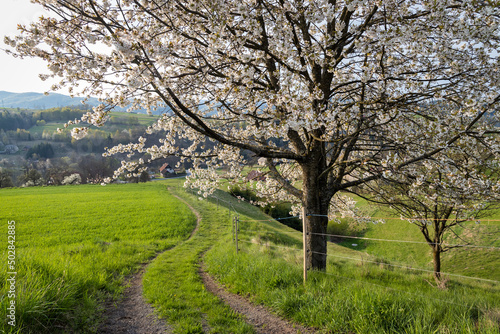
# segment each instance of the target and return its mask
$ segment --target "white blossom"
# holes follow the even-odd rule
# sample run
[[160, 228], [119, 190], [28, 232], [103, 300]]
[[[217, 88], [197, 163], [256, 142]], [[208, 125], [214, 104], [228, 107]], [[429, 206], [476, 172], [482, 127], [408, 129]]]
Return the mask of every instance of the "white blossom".
[[82, 180], [80, 174], [76, 173], [74, 173], [70, 175], [65, 177], [62, 182], [63, 185], [69, 185], [74, 184], [72, 185], [80, 184]]
[[[321, 216], [348, 208], [337, 195], [344, 190], [352, 191], [377, 179], [391, 179], [411, 175], [416, 178], [409, 191], [417, 194], [428, 181], [437, 189], [465, 189], [487, 193], [487, 179], [466, 176], [454, 168], [454, 151], [462, 153], [473, 152], [480, 143], [496, 162], [500, 146], [495, 124], [499, 122], [500, 79], [498, 72], [500, 48], [499, 9], [493, 2], [477, 1], [456, 3], [445, 0], [392, 1], [341, 0], [332, 5], [327, 0], [301, 1], [207, 0], [187, 1], [185, 8], [174, 1], [166, 0], [160, 5], [146, 1], [58, 1], [34, 0], [56, 14], [20, 28], [20, 36], [4, 38], [9, 52], [22, 57], [38, 57], [47, 61], [50, 72], [45, 78], [62, 76], [54, 88], [71, 87], [75, 95], [99, 97], [103, 104], [83, 116], [81, 121], [101, 127], [113, 106], [127, 106], [131, 109], [168, 110], [147, 132], [165, 131], [165, 139], [147, 146], [144, 140], [108, 149], [107, 154], [148, 154], [154, 159], [177, 155], [181, 162], [191, 160], [193, 168], [187, 184], [199, 190], [201, 196], [208, 196], [225, 177], [233, 183], [244, 182], [243, 151], [265, 165], [266, 180], [255, 182], [255, 189], [264, 199], [293, 201], [295, 209], [321, 210]], [[138, 162], [126, 161], [114, 175], [136, 173], [141, 168]], [[446, 166], [447, 180], [442, 184], [434, 177], [436, 168]], [[73, 138], [82, 138], [88, 130], [85, 126], [72, 129]], [[427, 168], [434, 179], [419, 179], [421, 168]], [[228, 173], [217, 172], [224, 165]], [[312, 203], [319, 198], [325, 203]]]

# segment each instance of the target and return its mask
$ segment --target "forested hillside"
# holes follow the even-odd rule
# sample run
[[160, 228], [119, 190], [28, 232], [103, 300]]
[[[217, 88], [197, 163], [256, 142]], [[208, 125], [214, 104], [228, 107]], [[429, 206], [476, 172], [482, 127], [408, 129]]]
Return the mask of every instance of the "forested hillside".
[[[156, 117], [143, 114], [112, 112], [108, 123], [100, 128], [92, 126], [87, 137], [78, 141], [71, 137], [71, 130], [75, 125], [64, 126], [67, 121], [77, 119], [90, 110], [90, 106], [82, 105], [75, 107], [62, 107], [39, 110], [16, 108], [0, 108], [0, 187], [52, 184], [63, 184], [65, 179], [72, 175], [78, 175], [81, 183], [94, 182], [99, 182], [106, 177], [112, 176], [114, 171], [120, 164], [121, 156], [105, 158], [101, 156], [107, 147], [111, 147], [119, 144], [127, 144], [136, 140], [145, 133], [145, 129], [155, 121]], [[154, 134], [147, 137], [153, 142], [157, 142], [161, 134]], [[162, 160], [152, 164], [152, 167], [166, 162]], [[176, 160], [169, 163], [175, 164]]]

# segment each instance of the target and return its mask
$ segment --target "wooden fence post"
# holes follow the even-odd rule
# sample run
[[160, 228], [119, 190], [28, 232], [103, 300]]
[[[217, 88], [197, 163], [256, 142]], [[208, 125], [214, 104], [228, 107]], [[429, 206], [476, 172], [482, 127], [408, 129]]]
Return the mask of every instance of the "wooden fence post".
[[238, 247], [238, 237], [239, 221], [239, 217], [237, 216], [235, 216], [235, 236], [236, 248], [236, 252], [237, 254], [239, 250]]
[[303, 256], [304, 260], [303, 265], [303, 276], [304, 286], [306, 285], [307, 277], [307, 255], [306, 237], [307, 233], [306, 222], [306, 211], [304, 207], [302, 211], [303, 232]]
[[232, 233], [233, 243], [235, 240], [235, 217], [233, 217], [232, 224]]

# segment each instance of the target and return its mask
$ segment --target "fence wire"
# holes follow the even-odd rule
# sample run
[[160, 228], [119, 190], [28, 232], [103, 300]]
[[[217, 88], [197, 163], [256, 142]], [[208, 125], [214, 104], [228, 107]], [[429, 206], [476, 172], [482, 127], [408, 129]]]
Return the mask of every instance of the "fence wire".
[[[314, 273], [319, 274], [345, 279], [353, 280], [361, 283], [366, 284], [393, 291], [394, 292], [403, 294], [428, 300], [430, 299], [434, 301], [455, 305], [466, 307], [471, 307], [475, 309], [481, 309], [478, 307], [469, 305], [469, 306], [434, 297], [430, 297], [426, 295], [411, 292], [404, 290], [398, 289], [375, 283], [368, 281], [365, 279], [360, 279], [353, 277], [346, 276], [324, 271], [314, 271]], [[288, 250], [301, 251], [303, 250], [291, 247], [272, 245], [265, 245], [249, 241], [240, 240], [241, 242], [248, 243], [265, 247], [286, 249]], [[490, 282], [491, 283], [500, 283], [499, 281], [476, 278], [466, 276], [456, 275], [451, 274], [452, 276], [456, 276], [464, 278], [477, 279]], [[361, 260], [361, 259], [337, 256], [342, 258], [354, 260]], [[368, 262], [380, 264], [380, 262], [362, 260], [364, 262]], [[447, 273], [440, 273], [446, 276], [446, 275], [451, 275]], [[415, 268], [405, 268], [408, 269], [420, 270]], [[323, 253], [314, 252], [313, 253], [321, 254]], [[384, 265], [388, 265], [387, 263], [383, 263]], [[429, 272], [433, 271], [423, 270]], [[404, 268], [406, 267], [400, 266]]]
[[[318, 235], [348, 239], [352, 239], [372, 241], [392, 242], [401, 243], [421, 244], [430, 245], [437, 245], [453, 247], [477, 248], [497, 250], [500, 250], [500, 247], [468, 244], [459, 244], [437, 243], [431, 243], [419, 241], [406, 240], [392, 239], [387, 239], [373, 238], [342, 235], [323, 233], [315, 233], [311, 232], [308, 234], [314, 235]], [[258, 233], [262, 232], [275, 233], [303, 233], [300, 231], [282, 231], [256, 230], [243, 230], [246, 232], [251, 232]], [[240, 222], [253, 222], [250, 220], [240, 220]], [[268, 220], [256, 221], [259, 222], [270, 221]]]
[[[312, 251], [311, 253], [315, 254], [324, 255], [328, 257], [334, 257], [352, 260], [356, 261], [372, 263], [381, 265], [394, 267], [417, 271], [425, 272], [430, 273], [434, 273], [434, 271], [426, 269], [416, 268], [406, 265], [398, 265], [380, 261], [374, 261], [368, 260], [361, 258], [354, 258], [336, 255], [334, 254], [329, 254]], [[444, 272], [440, 272], [441, 275], [458, 277], [462, 278], [469, 279], [484, 281], [498, 284], [500, 281], [488, 279], [480, 278], [449, 273]]]
[[[315, 254], [324, 255], [328, 257], [332, 257], [362, 262], [371, 263], [379, 265], [394, 267], [408, 270], [424, 272], [429, 273], [434, 273], [434, 271], [426, 269], [418, 268], [405, 264], [392, 264], [387, 262], [379, 261], [375, 261], [362, 258], [356, 258], [338, 255], [334, 254], [330, 254], [312, 251], [311, 253]], [[439, 272], [445, 276], [451, 276], [461, 278], [488, 282], [498, 284], [500, 283], [498, 280], [487, 279], [444, 272]], [[292, 247], [275, 245], [259, 243], [240, 239], [241, 242], [267, 247], [273, 247], [291, 250], [302, 251], [302, 249]]]
[[[351, 236], [323, 233], [308, 233], [314, 235], [372, 241], [387, 242], [409, 243], [414, 244], [443, 245], [453, 247], [465, 247], [483, 249], [499, 250], [500, 247], [466, 244], [462, 245], [456, 244], [432, 243], [408, 240], [386, 239]], [[311, 253], [350, 260], [377, 264], [409, 270], [431, 273], [435, 271], [419, 268], [415, 268], [409, 265], [401, 264], [393, 264], [379, 261], [375, 261], [359, 258], [354, 258], [332, 254], [321, 253], [312, 251]], [[273, 219], [247, 219], [239, 220], [239, 213], [234, 207], [232, 203], [212, 194], [207, 197], [229, 205], [228, 210], [233, 212], [240, 222], [251, 223], [260, 223], [284, 220], [296, 218], [300, 218], [300, 216], [296, 216]], [[303, 249], [266, 243], [267, 244], [258, 243], [248, 240], [239, 239], [238, 241], [244, 243], [258, 245], [266, 247], [278, 248], [297, 251], [302, 251]], [[459, 278], [481, 281], [498, 284], [500, 281], [450, 273], [442, 272], [440, 273], [445, 276], [451, 276]], [[272, 233], [276, 234], [293, 233], [303, 233], [300, 231], [281, 231], [259, 230], [241, 230], [241, 233]], [[339, 217], [334, 218], [350, 218], [354, 219], [358, 218], [371, 219], [390, 219], [401, 220], [400, 218], [388, 217], [378, 218], [370, 217]], [[307, 214], [307, 216], [313, 216], [328, 217], [327, 215], [313, 214]], [[470, 221], [480, 221], [475, 219], [470, 219]], [[489, 221], [500, 221], [491, 219]], [[196, 191], [191, 190], [192, 194]], [[413, 219], [417, 221], [422, 219]]]
[[[424, 269], [420, 268], [416, 268], [410, 265], [404, 264], [393, 264], [385, 262], [377, 261], [373, 261], [361, 258], [354, 258], [331, 254], [322, 253], [313, 251], [312, 253], [333, 257], [357, 261], [378, 264], [382, 264], [385, 266], [395, 267], [414, 271], [418, 271], [430, 273], [434, 273], [433, 270]], [[498, 284], [500, 283], [500, 281], [456, 274], [445, 272], [441, 272], [442, 275], [474, 280], [483, 281]], [[294, 250], [303, 250], [295, 248], [284, 246], [265, 244], [258, 243], [250, 241], [246, 241], [240, 240], [241, 241], [247, 243], [269, 247], [284, 248]], [[270, 233], [279, 234], [283, 232], [264, 230], [244, 230], [240, 232], [249, 233], [247, 232], [256, 233]], [[396, 240], [379, 239], [369, 238], [356, 238], [359, 239], [381, 241], [408, 242], [412, 241]], [[468, 246], [475, 247], [495, 249], [500, 249], [499, 247], [486, 247], [470, 245]], [[303, 233], [298, 231], [286, 231], [283, 233]], [[337, 236], [337, 235], [323, 234], [318, 234], [321, 235]], [[426, 242], [422, 242], [420, 243], [426, 244]], [[338, 236], [343, 237], [347, 237], [339, 235]], [[419, 244], [420, 242], [414, 242]]]

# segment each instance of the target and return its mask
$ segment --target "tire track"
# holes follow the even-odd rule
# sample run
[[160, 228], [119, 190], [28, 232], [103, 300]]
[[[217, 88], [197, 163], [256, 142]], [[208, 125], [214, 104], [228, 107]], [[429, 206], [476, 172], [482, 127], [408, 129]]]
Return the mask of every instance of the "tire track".
[[[291, 323], [291, 322], [272, 313], [262, 305], [256, 305], [239, 295], [230, 293], [211, 276], [205, 271], [205, 267], [202, 261], [203, 255], [200, 258], [200, 265], [198, 273], [207, 291], [216, 296], [232, 309], [245, 317], [247, 323], [254, 327], [255, 331], [260, 334], [279, 334], [316, 333], [313, 329], [304, 327], [300, 325]], [[202, 220], [199, 212], [182, 198], [173, 195], [187, 205], [198, 218], [198, 222]]]
[[[172, 328], [166, 324], [165, 319], [159, 319], [155, 312], [154, 308], [144, 299], [143, 292], [142, 279], [147, 265], [163, 252], [158, 253], [146, 263], [143, 263], [139, 271], [127, 277], [127, 288], [123, 291], [123, 296], [118, 302], [108, 299], [105, 303], [104, 321], [99, 328], [97, 333], [104, 334], [168, 334], [173, 332]], [[198, 230], [201, 219], [200, 214], [184, 200], [176, 195], [171, 193], [176, 198], [188, 206], [195, 215], [197, 219], [196, 225], [190, 235], [185, 241], [191, 239]]]
[[[158, 318], [153, 307], [145, 301], [142, 291], [142, 278], [147, 265], [164, 252], [156, 254], [148, 263], [144, 263], [138, 272], [128, 277], [127, 281], [129, 286], [125, 289], [122, 299], [117, 302], [110, 300], [106, 302], [104, 315], [106, 319], [96, 333], [107, 334], [168, 334], [173, 333], [173, 329], [166, 324], [165, 320]], [[198, 273], [207, 291], [216, 296], [233, 310], [243, 316], [248, 324], [252, 326], [258, 334], [281, 334], [316, 333], [313, 329], [294, 324], [270, 312], [263, 306], [254, 304], [240, 296], [229, 292], [207, 273], [202, 262], [203, 255], [200, 255], [200, 265]], [[197, 219], [196, 226], [186, 240], [190, 240], [198, 231], [202, 219], [199, 212], [185, 200], [171, 192], [171, 194], [187, 206], [195, 215]], [[202, 325], [204, 333], [210, 333], [210, 328], [205, 318]]]

